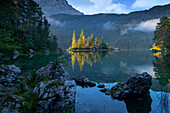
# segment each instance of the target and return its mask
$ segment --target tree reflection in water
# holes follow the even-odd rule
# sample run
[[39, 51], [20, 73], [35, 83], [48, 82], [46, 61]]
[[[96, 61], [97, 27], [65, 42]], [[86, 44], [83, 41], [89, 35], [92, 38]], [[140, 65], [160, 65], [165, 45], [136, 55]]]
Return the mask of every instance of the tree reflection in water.
[[[165, 51], [161, 52], [154, 53], [155, 59], [154, 63], [153, 61], [155, 75], [157, 78], [157, 79], [162, 86], [163, 87], [167, 86], [168, 84], [167, 90], [166, 88], [166, 92], [168, 92], [169, 94], [170, 90], [169, 88], [170, 82], [170, 53], [168, 52], [163, 52]], [[159, 104], [160, 108], [159, 111], [162, 113], [162, 112], [169, 113], [169, 95], [166, 93], [162, 93], [162, 91], [160, 95], [162, 96], [156, 96], [160, 98], [157, 98], [158, 102], [159, 100]]]
[[72, 68], [74, 71], [74, 67], [76, 60], [76, 58], [79, 64], [80, 69], [82, 72], [83, 69], [83, 65], [84, 67], [85, 62], [91, 66], [92, 68], [93, 63], [99, 62], [103, 63], [103, 59], [106, 55], [107, 58], [107, 52], [70, 52], [69, 50], [69, 52], [71, 55], [72, 64]]
[[[156, 52], [158, 53], [154, 53], [155, 57], [155, 61], [153, 62], [155, 75], [157, 79], [162, 86], [165, 86], [169, 84], [170, 86], [170, 53], [166, 53]], [[169, 92], [169, 89], [167, 89], [167, 92]]]

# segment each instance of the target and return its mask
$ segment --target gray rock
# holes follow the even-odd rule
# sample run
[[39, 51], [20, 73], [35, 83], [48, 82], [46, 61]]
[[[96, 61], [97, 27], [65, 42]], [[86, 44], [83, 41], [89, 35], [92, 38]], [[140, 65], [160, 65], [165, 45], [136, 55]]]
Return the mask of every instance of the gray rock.
[[0, 111], [3, 113], [9, 113], [10, 109], [8, 108], [4, 108], [4, 109]]
[[17, 51], [15, 51], [14, 50], [13, 55], [19, 55], [21, 54]]
[[106, 86], [102, 83], [101, 83], [96, 86], [99, 88], [104, 88]]
[[16, 80], [16, 76], [18, 76], [21, 72], [20, 68], [15, 66], [16, 65], [1, 65], [0, 68], [0, 73], [1, 73], [0, 77], [1, 81], [0, 79], [0, 84], [2, 84], [6, 86], [8, 85], [9, 82], [9, 85], [14, 81]]
[[36, 52], [34, 52], [31, 48], [29, 51], [30, 54], [36, 54]]
[[[62, 65], [62, 64], [55, 62], [51, 62], [51, 63], [44, 67], [43, 67], [36, 72], [37, 76], [36, 79], [38, 79], [40, 77], [46, 77], [49, 79], [46, 81], [42, 81], [36, 85], [33, 91], [33, 94], [36, 94], [39, 101], [38, 103], [39, 105], [39, 112], [45, 112], [49, 110], [58, 111], [58, 109], [64, 109], [64, 107], [68, 105], [72, 105], [74, 103], [76, 90], [76, 84], [74, 80], [70, 80], [70, 75], [67, 73]], [[31, 76], [28, 78], [31, 79]]]
[[81, 79], [75, 79], [74, 77], [74, 81], [75, 80], [77, 85], [84, 87], [82, 88], [87, 87], [85, 88], [90, 87], [95, 87], [96, 85], [96, 83], [92, 81], [89, 81], [88, 78], [87, 78], [83, 76]]
[[0, 53], [0, 57], [4, 56], [3, 55], [3, 53]]
[[18, 58], [19, 55], [14, 55], [13, 54], [12, 59], [14, 59]]
[[29, 57], [30, 59], [33, 58], [34, 54], [31, 54]]
[[130, 98], [136, 98], [146, 94], [149, 90], [152, 84], [152, 78], [148, 73], [144, 72], [143, 74], [137, 75], [133, 75], [129, 78], [123, 83], [119, 83], [113, 87], [112, 86], [111, 90], [113, 93], [111, 94], [113, 98], [117, 99], [122, 100]]

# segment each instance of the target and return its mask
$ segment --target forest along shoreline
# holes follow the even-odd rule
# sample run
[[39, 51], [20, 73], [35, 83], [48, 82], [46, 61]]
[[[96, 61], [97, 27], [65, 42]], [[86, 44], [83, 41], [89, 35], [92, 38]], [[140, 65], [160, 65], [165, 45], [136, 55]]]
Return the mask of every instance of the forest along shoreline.
[[[1, 78], [0, 87], [1, 87], [0, 94], [1, 103], [0, 109], [2, 113], [7, 112], [37, 112], [35, 111], [42, 112], [54, 111], [65, 112], [72, 112], [74, 108], [73, 107], [75, 103], [76, 86], [78, 85], [84, 87], [92, 87], [96, 86], [96, 83], [89, 80], [85, 76], [78, 80], [76, 79], [71, 79], [69, 74], [64, 68], [58, 61], [54, 61], [46, 66], [41, 68], [37, 71], [31, 73], [26, 80], [18, 77], [21, 72], [20, 68], [13, 65], [1, 65], [0, 70], [1, 74]], [[104, 84], [98, 84], [97, 87], [103, 89], [99, 90], [107, 95], [111, 95], [112, 98], [120, 100], [133, 100], [144, 97], [149, 94], [149, 90], [152, 83], [152, 77], [146, 72], [142, 74], [133, 75], [124, 82], [119, 82], [114, 86], [110, 89], [105, 88]]]

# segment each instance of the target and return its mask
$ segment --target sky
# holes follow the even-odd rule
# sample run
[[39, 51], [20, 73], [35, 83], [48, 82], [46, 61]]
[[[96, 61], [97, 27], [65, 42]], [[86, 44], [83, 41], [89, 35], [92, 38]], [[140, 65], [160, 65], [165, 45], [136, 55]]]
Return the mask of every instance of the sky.
[[134, 11], [138, 11], [148, 9], [152, 7], [157, 5], [161, 5], [170, 4], [170, 0], [67, 0], [70, 5], [71, 5], [78, 10], [84, 13], [85, 14], [92, 15], [90, 14], [107, 13], [118, 13], [116, 14], [129, 13]]

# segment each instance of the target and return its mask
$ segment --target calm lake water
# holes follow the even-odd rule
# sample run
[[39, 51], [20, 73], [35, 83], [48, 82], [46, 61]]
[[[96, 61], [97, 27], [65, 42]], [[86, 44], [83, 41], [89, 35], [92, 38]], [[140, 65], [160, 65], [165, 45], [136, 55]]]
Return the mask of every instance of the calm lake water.
[[106, 88], [110, 88], [116, 84], [114, 80], [122, 82], [126, 80], [131, 75], [138, 73], [148, 72], [152, 76], [152, 80], [153, 84], [149, 92], [151, 92], [145, 98], [130, 102], [126, 102], [113, 99], [109, 96], [99, 91], [100, 89], [96, 87], [90, 88], [83, 88], [79, 86], [77, 88], [76, 99], [76, 103], [74, 107], [75, 113], [124, 113], [128, 112], [133, 113], [170, 113], [170, 55], [162, 55], [159, 53], [155, 53], [154, 55], [149, 51], [116, 51], [118, 52], [105, 53], [99, 52], [101, 53], [66, 53], [63, 57], [59, 57], [62, 55], [51, 54], [45, 55], [47, 54], [38, 54], [30, 58], [28, 57], [19, 57], [16, 59], [11, 60], [10, 57], [4, 58], [0, 60], [0, 63], [7, 64], [13, 64], [22, 68], [22, 76], [26, 78], [26, 77], [32, 70], [36, 70], [43, 66], [45, 66], [52, 61], [58, 59], [63, 63], [67, 71], [68, 71], [72, 78], [80, 78], [84, 76], [97, 83], [104, 83], [106, 86]]
[[158, 52], [155, 57], [150, 51], [117, 51], [119, 52], [105, 53], [70, 53], [71, 57], [70, 62], [66, 69], [72, 77], [79, 78], [84, 76], [90, 79], [88, 80], [94, 81], [98, 83], [104, 83], [106, 86], [106, 88], [110, 88], [115, 85], [114, 81], [116, 80], [122, 82], [124, 81], [131, 75], [138, 73], [148, 72], [153, 78], [153, 84], [150, 90], [150, 95], [145, 98], [141, 99], [131, 102], [126, 102], [113, 99], [109, 96], [106, 95], [99, 91], [100, 89], [96, 87], [90, 88], [83, 88], [79, 86], [77, 88], [76, 98], [75, 111], [77, 113], [124, 113], [128, 112], [133, 113], [169, 113], [170, 111], [170, 75], [169, 70], [170, 68], [166, 67], [162, 68], [161, 59], [163, 59]]

